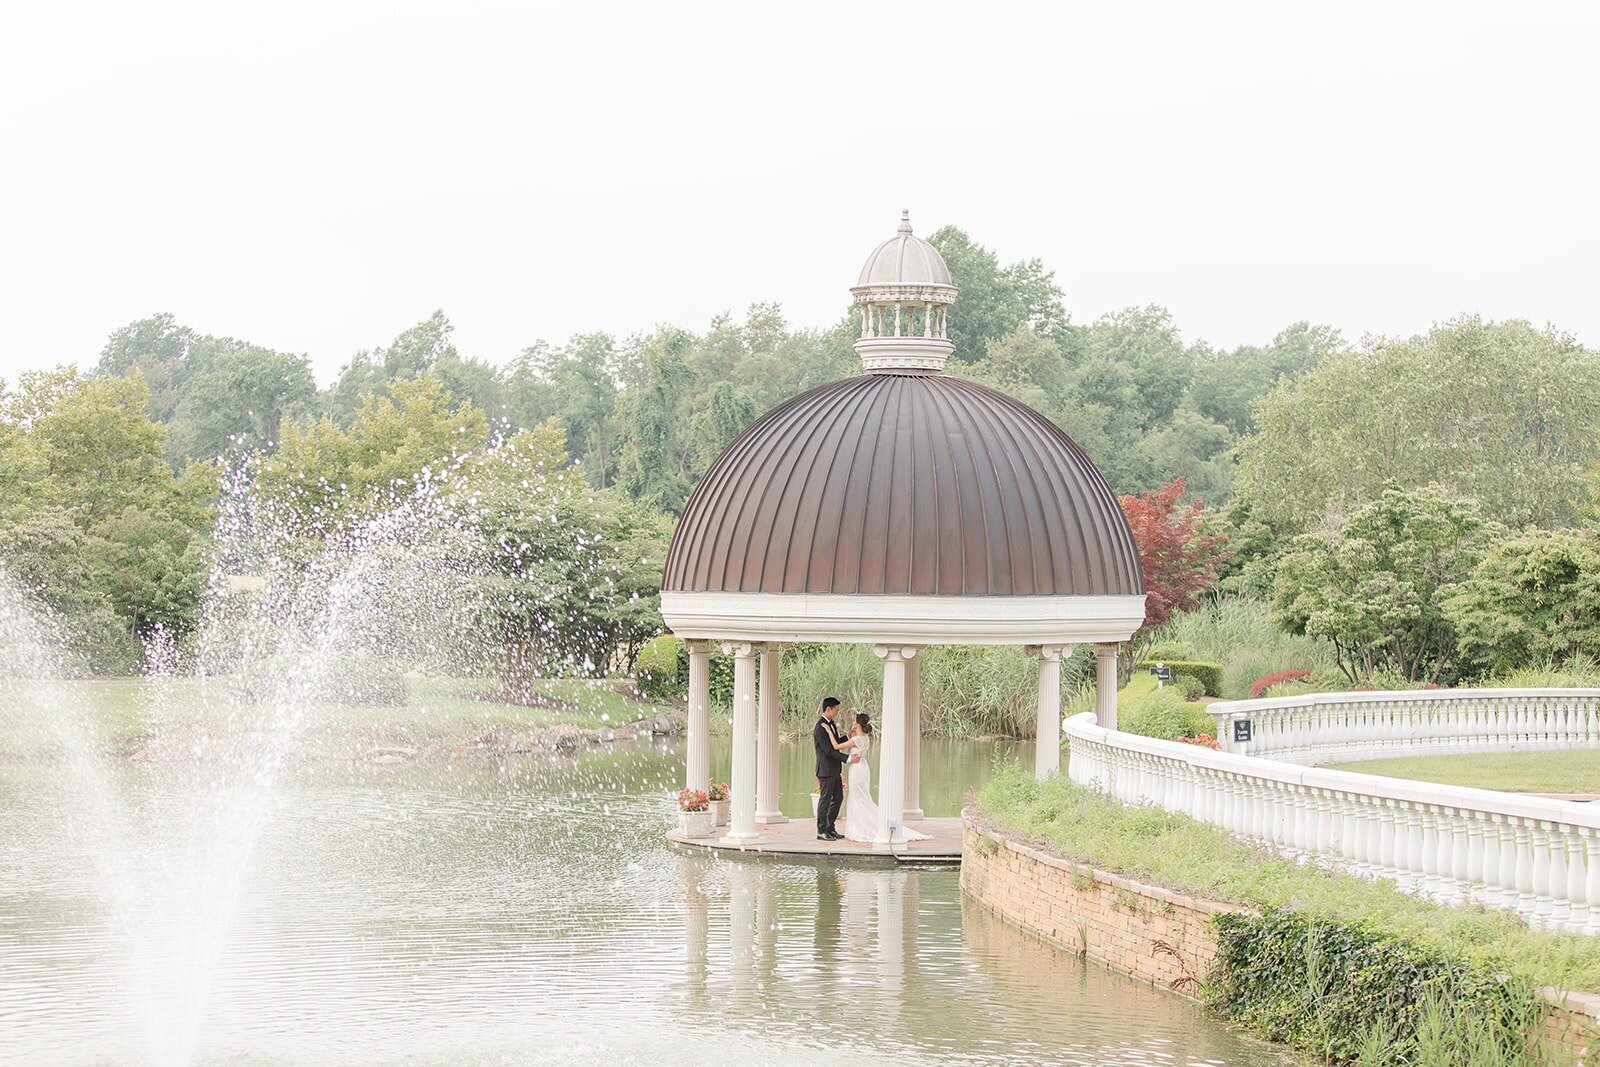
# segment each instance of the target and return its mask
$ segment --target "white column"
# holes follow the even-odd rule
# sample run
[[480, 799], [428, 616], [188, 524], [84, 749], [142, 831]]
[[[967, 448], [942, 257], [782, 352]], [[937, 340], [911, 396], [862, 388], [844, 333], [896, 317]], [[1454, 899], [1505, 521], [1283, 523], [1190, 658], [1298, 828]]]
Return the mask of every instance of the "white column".
[[897, 833], [903, 824], [906, 759], [906, 675], [907, 661], [916, 655], [915, 647], [876, 646], [874, 652], [884, 663], [883, 704], [879, 742], [881, 749], [878, 789], [879, 827], [874, 844], [887, 845], [892, 843], [891, 828]]
[[925, 817], [920, 802], [921, 691], [920, 686], [920, 667], [921, 655], [908, 659], [906, 666], [906, 687], [907, 693], [906, 770], [903, 817], [908, 822], [922, 821]]
[[1035, 776], [1041, 781], [1058, 773], [1060, 766], [1060, 733], [1061, 709], [1060, 676], [1061, 659], [1071, 646], [1061, 645], [1027, 646], [1028, 654], [1036, 656], [1039, 662], [1037, 702]]
[[1096, 660], [1096, 723], [1107, 729], [1117, 729], [1117, 666], [1118, 646], [1114, 644], [1097, 644], [1095, 648]]
[[726, 844], [743, 845], [760, 840], [755, 823], [757, 754], [756, 647], [748, 642], [726, 646], [724, 650], [734, 656], [733, 724], [730, 831], [722, 840]]
[[780, 712], [779, 685], [780, 645], [762, 645], [759, 680], [758, 751], [755, 819], [758, 823], [773, 824], [786, 822], [779, 805], [779, 718]]
[[685, 787], [705, 790], [710, 778], [709, 699], [709, 660], [712, 642], [703, 640], [691, 640], [686, 643], [689, 655], [688, 704]]

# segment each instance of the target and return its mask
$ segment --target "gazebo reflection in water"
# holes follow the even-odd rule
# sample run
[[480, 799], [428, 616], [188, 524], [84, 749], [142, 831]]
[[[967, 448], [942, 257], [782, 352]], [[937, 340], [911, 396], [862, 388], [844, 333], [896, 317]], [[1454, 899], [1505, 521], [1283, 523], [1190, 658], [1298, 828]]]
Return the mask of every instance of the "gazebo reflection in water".
[[[674, 534], [662, 583], [662, 615], [690, 652], [685, 785], [703, 789], [710, 776], [709, 658], [719, 645], [734, 658], [731, 824], [723, 837], [681, 842], [715, 848], [870, 857], [960, 855], [958, 820], [928, 818], [921, 805], [919, 652], [934, 643], [1024, 645], [1039, 663], [1035, 771], [1042, 778], [1060, 770], [1061, 660], [1079, 643], [1095, 646], [1098, 721], [1114, 726], [1117, 649], [1144, 621], [1144, 591], [1134, 541], [1114, 495], [1093, 463], [1063, 431], [1030, 407], [976, 382], [943, 373], [954, 348], [947, 329], [957, 289], [938, 249], [913, 234], [907, 213], [896, 235], [873, 251], [851, 291], [859, 311], [862, 373], [803, 393], [760, 417], [718, 456], [692, 493]], [[779, 675], [784, 648], [799, 642], [869, 643], [884, 666], [883, 698], [876, 745], [877, 834], [871, 843], [817, 841], [811, 827], [790, 824], [779, 808]], [[905, 826], [933, 835], [931, 841], [905, 841]]]

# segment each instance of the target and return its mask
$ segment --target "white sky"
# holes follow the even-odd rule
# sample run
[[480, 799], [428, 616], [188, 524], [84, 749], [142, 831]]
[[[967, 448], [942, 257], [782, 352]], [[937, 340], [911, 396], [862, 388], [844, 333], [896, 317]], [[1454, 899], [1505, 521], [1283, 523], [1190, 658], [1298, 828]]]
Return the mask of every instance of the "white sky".
[[91, 364], [114, 327], [164, 309], [196, 328], [309, 355], [324, 383], [354, 350], [378, 344], [442, 306], [464, 353], [502, 362], [533, 341], [601, 328], [621, 335], [667, 321], [701, 330], [713, 314], [770, 298], [798, 324], [832, 323], [865, 256], [910, 206], [919, 234], [953, 221], [1008, 260], [1039, 255], [1054, 269], [1076, 322], [1131, 304], [1166, 304], [1187, 336], [1226, 345], [1262, 340], [1300, 317], [1363, 332], [1410, 333], [1463, 311], [1552, 322], [1600, 348], [1600, 4], [1294, 5], [735, 4], [368, 4], [12, 4], [0, 34], [0, 376], [69, 359]]

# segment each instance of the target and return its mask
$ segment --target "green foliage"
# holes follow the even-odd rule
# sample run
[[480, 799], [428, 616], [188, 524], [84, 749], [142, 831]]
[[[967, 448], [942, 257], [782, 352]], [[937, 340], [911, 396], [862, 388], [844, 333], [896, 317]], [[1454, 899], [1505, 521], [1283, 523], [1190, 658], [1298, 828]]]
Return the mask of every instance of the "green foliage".
[[1189, 702], [1177, 685], [1167, 685], [1140, 695], [1126, 711], [1119, 707], [1118, 728], [1125, 732], [1167, 740], [1195, 737], [1202, 733], [1215, 734], [1217, 726], [1201, 704]]
[[1158, 808], [1124, 806], [1059, 776], [1040, 783], [1018, 766], [999, 773], [978, 792], [978, 808], [997, 826], [1046, 844], [1071, 861], [1198, 896], [1260, 910], [1291, 909], [1308, 921], [1354, 924], [1447, 957], [1485, 973], [1508, 974], [1531, 985], [1586, 991], [1600, 990], [1600, 941], [1580, 934], [1534, 931], [1508, 913], [1434, 904], [1405, 894], [1388, 881], [1372, 882], [1296, 863], [1235, 839], [1219, 829]]
[[294, 700], [319, 704], [376, 707], [403, 706], [407, 700], [406, 681], [401, 671], [375, 656], [349, 654], [335, 658], [281, 656], [249, 662], [243, 670], [229, 678], [228, 691], [233, 700], [248, 704], [270, 704], [292, 693]]
[[1312, 919], [1291, 909], [1272, 909], [1260, 915], [1220, 914], [1213, 919], [1218, 931], [1218, 956], [1208, 979], [1208, 1000], [1232, 1019], [1275, 1039], [1337, 1063], [1509, 1065], [1549, 1062], [1535, 1036], [1544, 1009], [1526, 980], [1507, 979], [1480, 964], [1470, 964], [1437, 947], [1418, 944], [1357, 922]]
[[[1036, 730], [1038, 662], [1014, 646], [932, 646], [919, 653], [924, 733], [976, 737], [1031, 737]], [[780, 676], [780, 695], [787, 729], [808, 729], [826, 695], [838, 696], [848, 711], [866, 711], [876, 719], [882, 698], [882, 664], [867, 645], [808, 645], [786, 651]], [[1093, 680], [1094, 664], [1092, 649], [1078, 650], [1062, 664], [1062, 692], [1069, 695]]]
[[1457, 634], [1461, 660], [1473, 674], [1503, 672], [1531, 663], [1561, 663], [1588, 650], [1600, 649], [1600, 541], [1591, 533], [1533, 530], [1498, 542], [1490, 549], [1456, 594], [1444, 602], [1444, 614]]
[[1178, 674], [1173, 677], [1171, 686], [1176, 689], [1184, 695], [1185, 700], [1194, 701], [1207, 694], [1205, 684], [1198, 678], [1191, 674]]
[[1179, 673], [1188, 675], [1198, 680], [1203, 687], [1203, 694], [1219, 697], [1222, 695], [1224, 664], [1220, 662], [1193, 660], [1158, 660], [1151, 657], [1147, 653], [1138, 666], [1139, 671], [1147, 671], [1161, 663], [1170, 668], [1176, 678]]
[[0, 394], [0, 561], [58, 616], [79, 659], [77, 668], [90, 674], [127, 671], [137, 659], [139, 639], [158, 627], [179, 638], [195, 623], [203, 580], [209, 566], [209, 503], [216, 489], [215, 470], [193, 464], [178, 478], [162, 457], [166, 431], [146, 414], [150, 393], [141, 376], [82, 380], [70, 369], [24, 374], [15, 388]]
[[264, 448], [276, 439], [281, 423], [309, 412], [316, 392], [307, 357], [275, 351], [234, 339], [204, 335], [178, 324], [171, 314], [159, 314], [118, 329], [110, 336], [94, 373], [103, 379], [141, 377], [150, 388], [149, 416], [166, 427], [165, 457], [177, 469], [190, 459], [209, 461], [237, 447]]
[[1360, 353], [1323, 359], [1299, 379], [1281, 384], [1256, 404], [1257, 431], [1239, 441], [1236, 489], [1262, 520], [1306, 531], [1323, 515], [1342, 516], [1380, 498], [1387, 485], [1413, 491], [1437, 483], [1450, 495], [1477, 498], [1487, 519], [1517, 528], [1532, 524], [1563, 525], [1573, 522], [1600, 449], [1600, 363], [1570, 336], [1517, 321], [1495, 323], [1468, 316], [1436, 326], [1426, 335], [1405, 341], [1377, 338]]
[[680, 665], [680, 657], [686, 655], [680, 640], [671, 634], [661, 634], [645, 643], [636, 658], [634, 667], [637, 686], [641, 692], [653, 699], [662, 701], [685, 696], [687, 684], [686, 672]]
[[1333, 642], [1336, 664], [1352, 682], [1388, 669], [1411, 681], [1451, 679], [1456, 667], [1456, 634], [1444, 607], [1482, 557], [1492, 535], [1471, 502], [1452, 500], [1437, 485], [1408, 491], [1391, 485], [1373, 502], [1352, 513], [1333, 538], [1304, 534], [1279, 564], [1273, 603], [1279, 623], [1291, 632], [1327, 637]]

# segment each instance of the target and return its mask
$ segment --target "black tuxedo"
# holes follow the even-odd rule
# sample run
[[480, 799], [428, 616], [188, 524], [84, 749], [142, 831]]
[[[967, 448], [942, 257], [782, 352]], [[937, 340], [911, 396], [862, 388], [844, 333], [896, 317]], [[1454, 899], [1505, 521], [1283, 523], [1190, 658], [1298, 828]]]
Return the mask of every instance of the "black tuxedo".
[[835, 740], [842, 741], [836, 725], [820, 717], [812, 733], [816, 758], [816, 776], [819, 781], [819, 800], [816, 819], [818, 836], [836, 833], [835, 824], [843, 799], [842, 767], [849, 759], [848, 753], [835, 749]]

